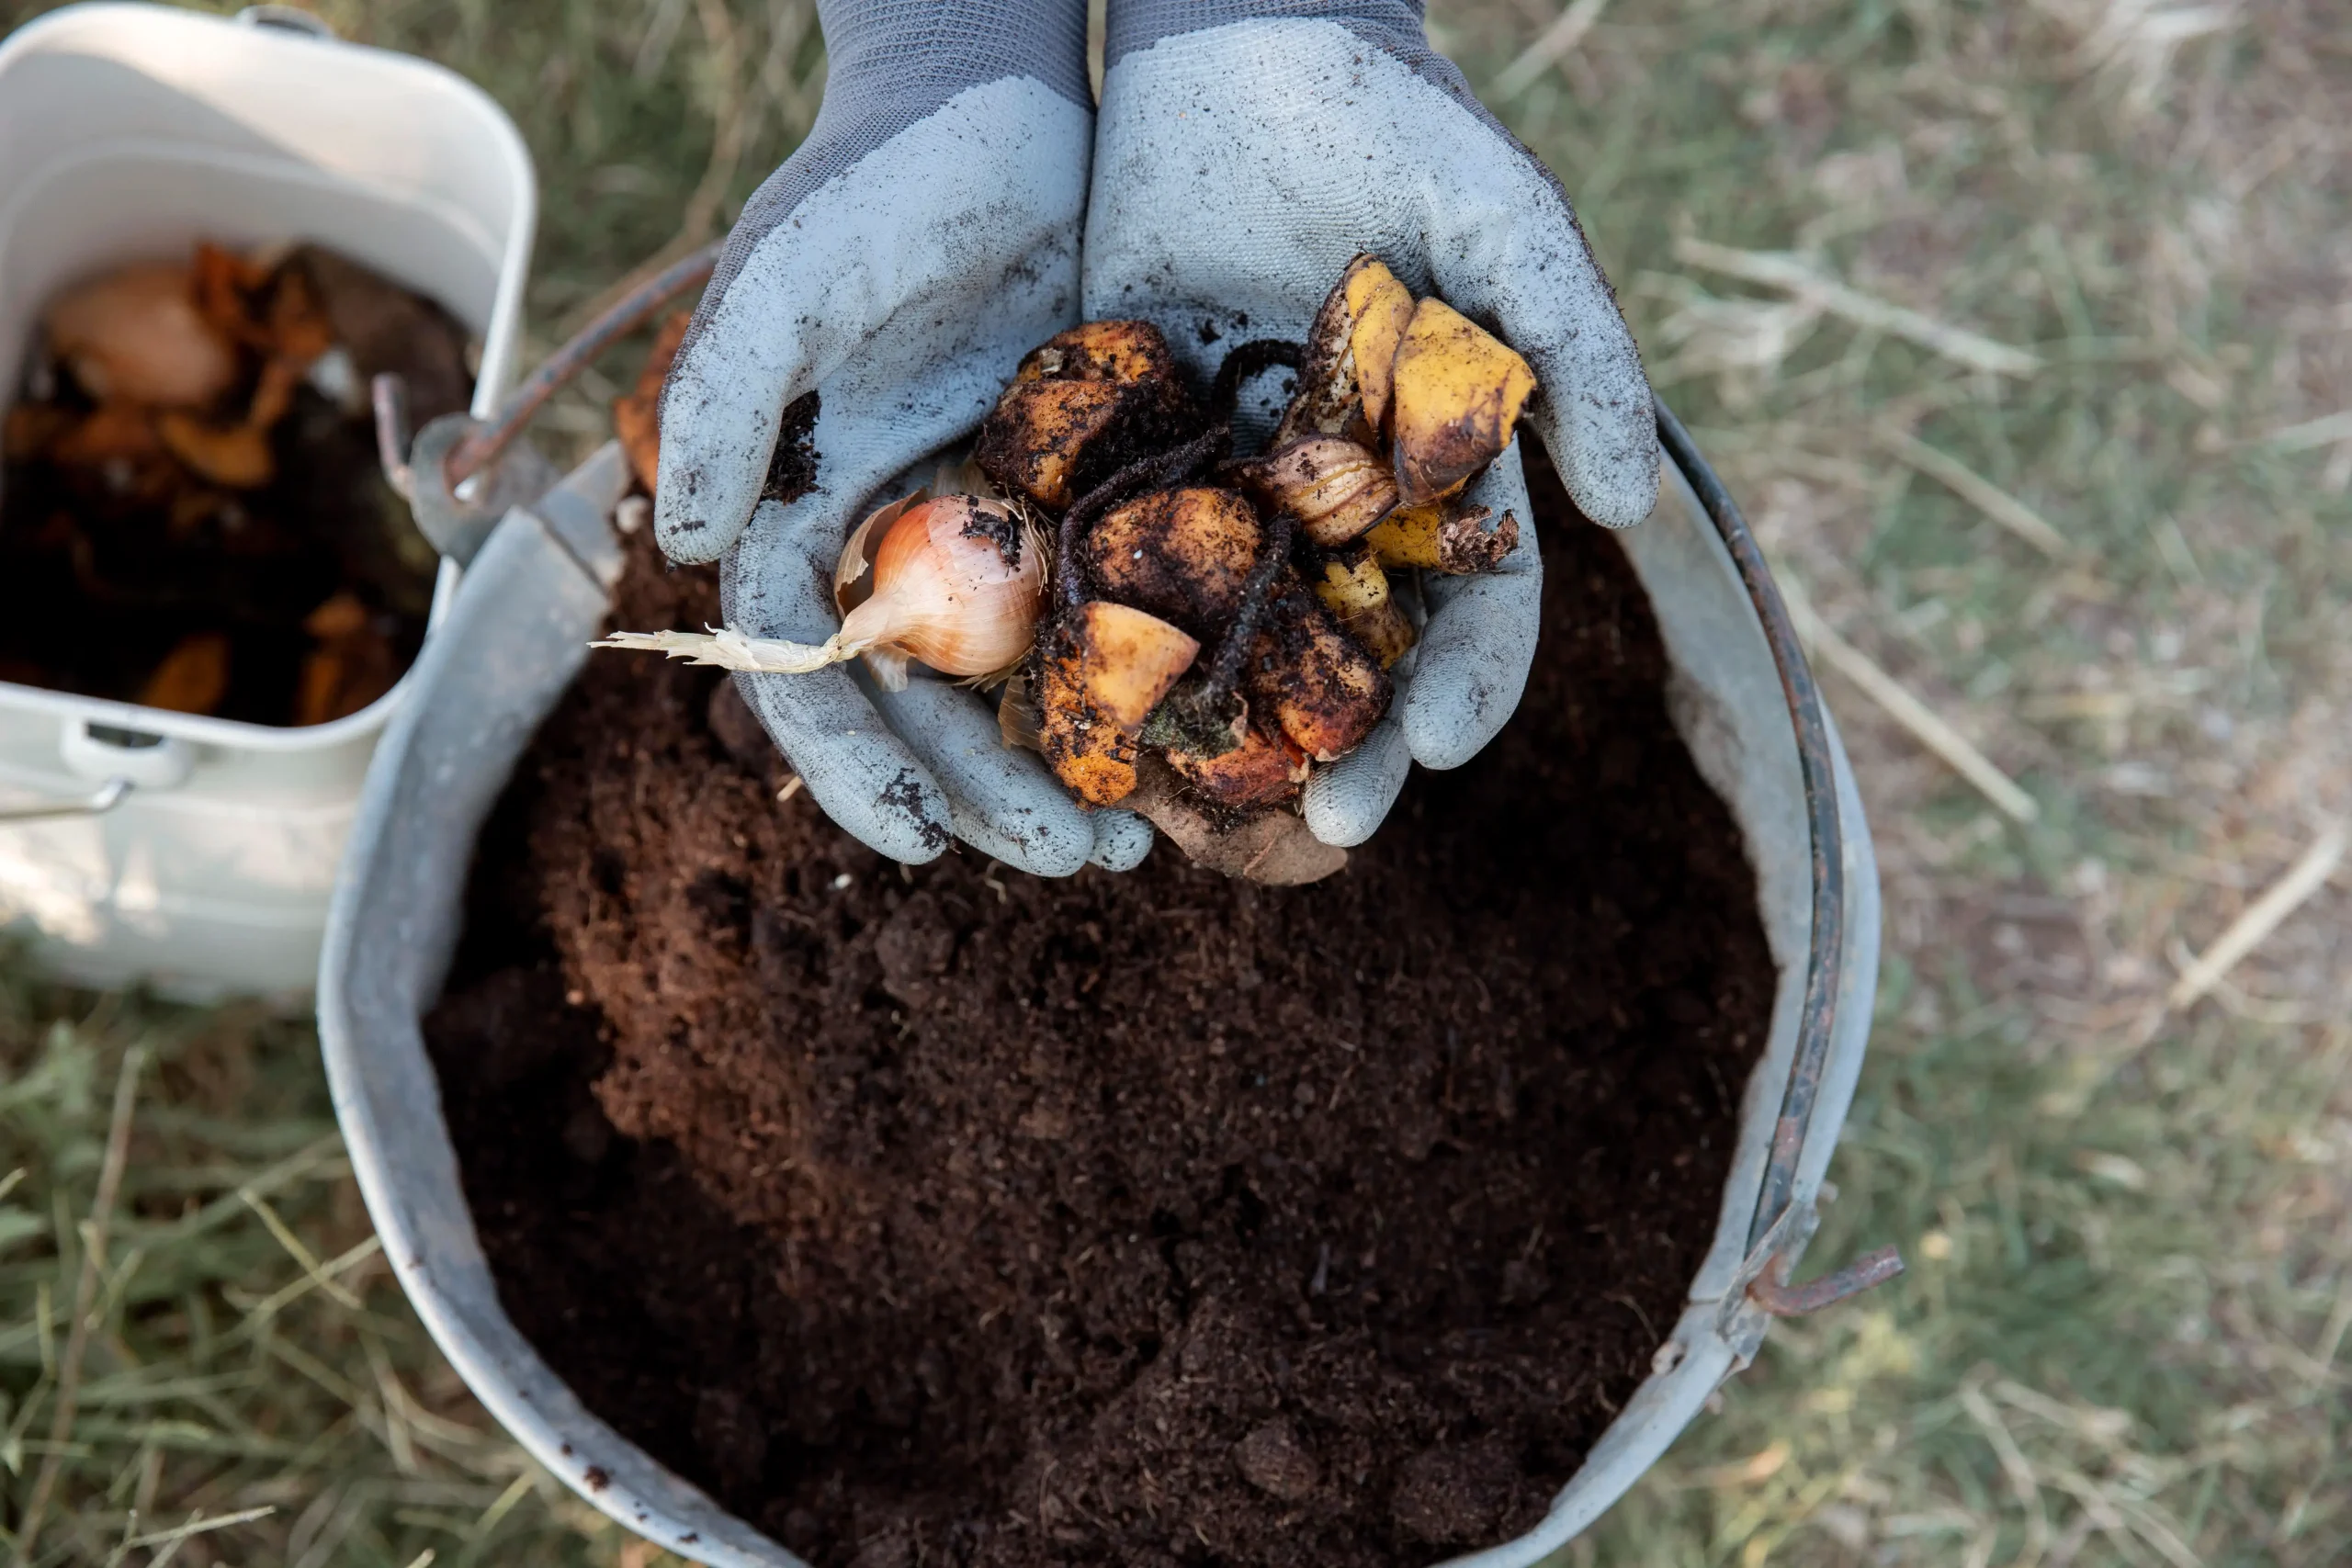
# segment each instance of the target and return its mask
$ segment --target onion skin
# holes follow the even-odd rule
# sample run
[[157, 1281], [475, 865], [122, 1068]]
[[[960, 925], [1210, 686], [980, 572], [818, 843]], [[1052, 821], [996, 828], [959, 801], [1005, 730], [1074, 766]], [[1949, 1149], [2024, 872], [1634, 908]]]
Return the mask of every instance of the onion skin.
[[1379, 454], [1343, 437], [1310, 434], [1291, 443], [1245, 469], [1245, 481], [1269, 511], [1288, 511], [1310, 541], [1328, 547], [1346, 544], [1371, 529], [1398, 503], [1397, 485]]
[[1046, 554], [1040, 540], [1001, 503], [959, 494], [916, 503], [889, 522], [873, 548], [873, 592], [843, 619], [841, 645], [860, 652], [895, 651], [920, 660], [944, 674], [965, 678], [991, 676], [1021, 661], [1034, 643], [1045, 590]]
[[1046, 589], [1048, 550], [1037, 527], [1003, 502], [962, 493], [926, 501], [920, 492], [880, 509], [851, 534], [835, 568], [835, 602], [849, 607], [840, 629], [820, 645], [748, 637], [739, 630], [615, 632], [590, 646], [639, 650], [737, 671], [807, 674], [863, 655], [876, 681], [891, 691], [904, 688], [910, 660], [919, 659], [938, 672], [986, 684], [1008, 675], [1034, 647]]
[[196, 408], [211, 403], [230, 390], [239, 372], [234, 346], [201, 314], [187, 268], [175, 264], [149, 264], [124, 268], [73, 288], [51, 302], [44, 320], [50, 345], [92, 398], [167, 407]]

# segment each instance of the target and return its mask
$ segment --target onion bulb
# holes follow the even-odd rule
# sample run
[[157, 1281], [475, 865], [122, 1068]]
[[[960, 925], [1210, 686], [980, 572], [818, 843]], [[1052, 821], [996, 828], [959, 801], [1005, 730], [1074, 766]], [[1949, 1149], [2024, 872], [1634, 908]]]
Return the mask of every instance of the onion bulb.
[[175, 264], [147, 264], [120, 269], [75, 288], [51, 303], [44, 321], [50, 345], [92, 398], [173, 407], [200, 407], [227, 392], [239, 371], [233, 346], [201, 315], [187, 269]]
[[835, 571], [836, 600], [846, 612], [839, 631], [820, 645], [752, 637], [729, 627], [706, 632], [616, 633], [592, 646], [655, 651], [696, 663], [748, 671], [808, 673], [862, 655], [886, 689], [902, 689], [912, 659], [944, 674], [986, 682], [1003, 677], [1026, 656], [1034, 641], [1045, 593], [1047, 551], [1038, 528], [1003, 502], [966, 494], [927, 499], [920, 492], [874, 513], [848, 539]]

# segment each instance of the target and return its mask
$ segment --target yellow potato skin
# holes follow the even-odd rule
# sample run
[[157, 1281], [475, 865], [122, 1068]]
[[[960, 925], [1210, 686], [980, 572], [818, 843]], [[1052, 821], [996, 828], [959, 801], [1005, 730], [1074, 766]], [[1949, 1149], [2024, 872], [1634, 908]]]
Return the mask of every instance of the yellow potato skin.
[[1113, 806], [1134, 790], [1139, 749], [1135, 738], [1145, 718], [1197, 657], [1199, 643], [1159, 618], [1124, 605], [1096, 600], [1080, 605], [1053, 625], [1039, 660], [1035, 685], [1040, 750], [1061, 782], [1090, 806]]
[[1389, 419], [1401, 504], [1410, 506], [1450, 495], [1504, 450], [1524, 403], [1536, 389], [1536, 378], [1521, 355], [1439, 299], [1419, 300], [1396, 353]]
[[1396, 508], [1364, 536], [1381, 567], [1390, 570], [1437, 570], [1440, 563], [1440, 534], [1442, 522], [1442, 507], [1436, 502]]
[[1360, 548], [1351, 555], [1327, 560], [1313, 585], [1318, 601], [1338, 620], [1341, 627], [1377, 659], [1384, 670], [1391, 669], [1417, 639], [1410, 623], [1394, 599], [1385, 572], [1370, 548]]
[[1081, 626], [1078, 644], [1087, 694], [1096, 707], [1127, 733], [1138, 730], [1148, 715], [1196, 658], [1201, 644], [1166, 621], [1122, 604], [1097, 600], [1080, 606]]
[[1365, 255], [1352, 265], [1341, 283], [1351, 321], [1350, 354], [1363, 421], [1369, 432], [1382, 432], [1391, 395], [1393, 362], [1416, 308], [1411, 294], [1379, 260]]

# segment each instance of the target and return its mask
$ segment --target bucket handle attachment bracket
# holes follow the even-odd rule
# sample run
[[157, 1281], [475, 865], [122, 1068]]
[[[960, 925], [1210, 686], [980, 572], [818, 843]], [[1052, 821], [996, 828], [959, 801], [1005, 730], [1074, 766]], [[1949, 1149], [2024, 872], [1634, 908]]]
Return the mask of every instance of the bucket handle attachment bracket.
[[560, 471], [519, 438], [550, 400], [613, 344], [642, 327], [661, 308], [707, 282], [716, 266], [719, 245], [706, 245], [632, 285], [524, 379], [486, 421], [460, 413], [445, 415], [413, 434], [406, 388], [396, 375], [378, 375], [371, 384], [379, 459], [388, 483], [413, 510], [420, 527], [441, 553], [465, 564], [509, 507], [532, 502], [558, 480]]

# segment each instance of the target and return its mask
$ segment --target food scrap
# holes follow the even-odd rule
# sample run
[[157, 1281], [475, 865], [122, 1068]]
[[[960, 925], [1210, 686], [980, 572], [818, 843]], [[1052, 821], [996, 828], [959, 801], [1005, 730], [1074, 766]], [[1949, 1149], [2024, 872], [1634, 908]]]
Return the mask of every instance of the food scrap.
[[[738, 670], [804, 672], [862, 656], [885, 685], [903, 682], [909, 660], [1002, 690], [999, 717], [1007, 743], [1036, 749], [1066, 787], [1088, 806], [1139, 809], [1196, 860], [1263, 881], [1308, 881], [1339, 868], [1345, 852], [1314, 843], [1295, 808], [1304, 782], [1363, 742], [1394, 697], [1390, 671], [1415, 644], [1417, 592], [1399, 592], [1398, 574], [1495, 570], [1518, 545], [1518, 520], [1464, 502], [1463, 492], [1506, 448], [1536, 380], [1518, 353], [1439, 299], [1415, 298], [1378, 258], [1353, 259], [1317, 314], [1307, 343], [1239, 344], [1204, 398], [1187, 386], [1159, 330], [1143, 321], [1093, 321], [1058, 334], [1025, 355], [981, 428], [956, 493], [916, 492], [874, 513], [846, 544], [836, 586], [871, 578], [871, 598], [841, 597], [842, 629], [820, 646], [750, 637], [737, 631], [616, 633], [596, 646], [644, 649]], [[1233, 453], [1232, 408], [1242, 379], [1284, 365], [1299, 374], [1268, 450], [1247, 457]], [[640, 476], [651, 482], [664, 343], [616, 415]]]
[[401, 374], [420, 421], [463, 408], [472, 390], [466, 333], [444, 310], [345, 259], [307, 245], [245, 255], [206, 243], [185, 261], [135, 263], [74, 285], [49, 303], [5, 431], [6, 484], [0, 487], [0, 679], [177, 711], [281, 726], [320, 725], [361, 710], [391, 689], [421, 644], [439, 562], [379, 472], [365, 390], [375, 373]]

